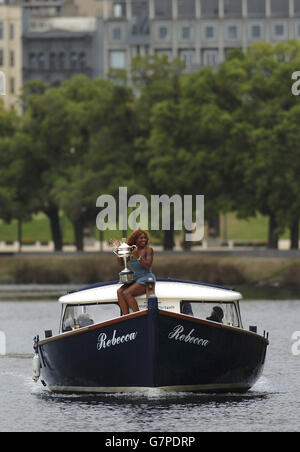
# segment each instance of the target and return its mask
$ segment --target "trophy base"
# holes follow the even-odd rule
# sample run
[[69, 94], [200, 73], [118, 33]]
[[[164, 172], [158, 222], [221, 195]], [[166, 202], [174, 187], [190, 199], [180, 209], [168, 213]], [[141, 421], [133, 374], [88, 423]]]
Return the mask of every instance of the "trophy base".
[[132, 283], [134, 280], [134, 272], [132, 271], [124, 271], [119, 273], [119, 283], [122, 284], [128, 285]]

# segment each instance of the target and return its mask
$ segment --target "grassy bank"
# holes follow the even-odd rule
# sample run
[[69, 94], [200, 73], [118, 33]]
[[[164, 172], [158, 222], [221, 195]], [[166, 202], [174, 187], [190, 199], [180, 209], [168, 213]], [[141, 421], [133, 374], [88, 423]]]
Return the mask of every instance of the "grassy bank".
[[[158, 277], [171, 277], [229, 286], [247, 286], [253, 288], [271, 287], [276, 288], [280, 287], [297, 291], [300, 287], [300, 265], [299, 260], [289, 259], [225, 257], [203, 257], [199, 255], [162, 255], [156, 254], [153, 270]], [[52, 256], [16, 256], [0, 258], [0, 284], [90, 284], [101, 281], [108, 281], [117, 279], [119, 268], [113, 255], [105, 254], [94, 256], [74, 256], [70, 255]]]
[[[222, 240], [233, 240], [237, 242], [246, 242], [251, 241], [262, 242], [266, 242], [268, 235], [268, 218], [260, 215], [254, 218], [247, 220], [238, 219], [234, 213], [230, 213], [225, 216], [222, 215], [220, 221], [220, 236]], [[51, 240], [51, 234], [49, 220], [42, 212], [34, 216], [31, 220], [23, 223], [22, 227], [23, 243], [40, 241], [41, 242], [47, 242]], [[14, 242], [18, 240], [18, 224], [15, 219], [8, 225], [0, 219], [0, 241]], [[64, 242], [67, 243], [74, 243], [74, 233], [72, 225], [68, 219], [62, 214], [60, 219]], [[112, 236], [122, 236], [116, 232], [104, 231], [104, 239], [107, 240]], [[95, 227], [95, 225], [91, 225], [91, 234], [95, 239], [99, 240], [99, 232]], [[284, 239], [289, 238], [289, 231], [285, 231], [280, 238]], [[152, 239], [161, 239], [163, 234], [156, 234]]]

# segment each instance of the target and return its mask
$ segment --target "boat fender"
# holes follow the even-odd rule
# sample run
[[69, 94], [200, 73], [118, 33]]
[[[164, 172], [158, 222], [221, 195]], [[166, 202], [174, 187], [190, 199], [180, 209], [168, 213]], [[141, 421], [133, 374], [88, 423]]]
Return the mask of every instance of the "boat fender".
[[32, 375], [33, 381], [37, 383], [40, 377], [41, 369], [40, 356], [39, 358], [38, 350], [39, 336], [35, 336], [37, 337], [34, 337], [34, 343], [33, 348], [35, 353], [33, 358], [32, 367]]
[[33, 358], [32, 369], [32, 375], [33, 381], [37, 383], [40, 377], [40, 368], [41, 370], [40, 358], [38, 354], [35, 354]]

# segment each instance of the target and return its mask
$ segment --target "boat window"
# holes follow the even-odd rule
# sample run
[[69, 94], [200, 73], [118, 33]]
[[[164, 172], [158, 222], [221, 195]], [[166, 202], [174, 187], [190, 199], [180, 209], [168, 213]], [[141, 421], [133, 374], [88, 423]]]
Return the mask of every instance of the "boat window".
[[99, 304], [79, 305], [68, 305], [66, 309], [64, 314], [62, 331], [64, 332], [85, 327], [118, 317], [120, 316], [120, 308], [118, 303], [97, 303]]
[[181, 301], [181, 313], [183, 314], [190, 315], [196, 318], [204, 319], [208, 319], [212, 315], [213, 308], [217, 306], [221, 308], [224, 314], [223, 324], [240, 327], [238, 313], [235, 304], [230, 302], [225, 303], [213, 302], [191, 301]]

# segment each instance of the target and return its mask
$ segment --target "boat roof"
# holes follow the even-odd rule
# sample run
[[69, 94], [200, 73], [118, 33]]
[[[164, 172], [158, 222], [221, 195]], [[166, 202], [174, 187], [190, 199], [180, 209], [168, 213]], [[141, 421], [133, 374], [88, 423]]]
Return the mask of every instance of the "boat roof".
[[[230, 288], [198, 282], [167, 278], [158, 278], [155, 287], [155, 293], [158, 299], [169, 300], [179, 300], [217, 302], [232, 302], [242, 300], [242, 295], [234, 290]], [[122, 286], [116, 281], [99, 283], [85, 287], [77, 291], [72, 292], [60, 298], [58, 302], [65, 304], [100, 303], [117, 302], [117, 289]], [[144, 295], [138, 299], [147, 297]]]

